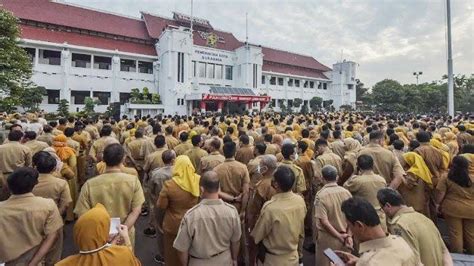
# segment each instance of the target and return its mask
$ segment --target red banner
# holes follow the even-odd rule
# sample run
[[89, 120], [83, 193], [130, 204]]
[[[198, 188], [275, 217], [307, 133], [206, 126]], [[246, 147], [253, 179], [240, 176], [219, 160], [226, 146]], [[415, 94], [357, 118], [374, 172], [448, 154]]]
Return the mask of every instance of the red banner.
[[241, 95], [230, 95], [210, 94], [203, 94], [202, 99], [203, 100], [212, 100], [231, 101], [252, 102], [268, 102], [272, 99], [271, 98], [270, 96], [261, 96]]

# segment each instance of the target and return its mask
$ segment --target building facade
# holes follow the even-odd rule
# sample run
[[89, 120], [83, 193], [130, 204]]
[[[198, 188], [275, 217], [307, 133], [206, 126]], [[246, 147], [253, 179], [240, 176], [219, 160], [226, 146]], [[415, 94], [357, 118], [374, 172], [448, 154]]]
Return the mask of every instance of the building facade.
[[[21, 30], [21, 44], [30, 56], [34, 72], [32, 79], [35, 83], [48, 89], [40, 108], [50, 112], [56, 111], [60, 99], [68, 99], [71, 111], [80, 111], [84, 106], [85, 98], [90, 97], [98, 101], [97, 111], [104, 111], [109, 104], [120, 102], [123, 112], [141, 115], [162, 113], [169, 114], [189, 114], [200, 111], [239, 112], [246, 110], [260, 111], [270, 108], [278, 112], [282, 106], [291, 107], [296, 99], [301, 99], [303, 104], [309, 104], [309, 100], [316, 96], [326, 100], [333, 100], [333, 106], [337, 108], [342, 105], [355, 105], [356, 63], [345, 61], [334, 64], [332, 69], [322, 64], [312, 57], [239, 41], [233, 34], [216, 29], [205, 19], [193, 18], [193, 29], [191, 33], [191, 18], [184, 14], [174, 13], [172, 18], [141, 12], [141, 19], [133, 18], [49, 0], [0, 0], [0, 5], [19, 18]], [[131, 90], [146, 87], [152, 93], [159, 93], [162, 103], [149, 108], [129, 103]], [[296, 111], [300, 108], [292, 107]]]

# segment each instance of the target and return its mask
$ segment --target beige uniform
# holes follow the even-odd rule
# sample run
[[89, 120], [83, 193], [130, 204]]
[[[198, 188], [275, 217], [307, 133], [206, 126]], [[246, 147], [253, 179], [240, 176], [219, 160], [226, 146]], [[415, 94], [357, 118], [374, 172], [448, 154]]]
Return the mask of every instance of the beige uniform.
[[290, 191], [291, 192], [279, 193], [274, 195], [271, 200], [267, 201], [264, 205], [254, 228], [251, 233], [256, 244], [261, 242], [266, 247], [267, 251], [263, 265], [298, 265], [299, 256], [298, 253], [298, 247], [300, 239], [304, 238], [304, 218], [306, 214], [306, 207], [302, 197]]
[[232, 261], [230, 249], [231, 242], [239, 242], [242, 233], [241, 230], [240, 218], [238, 213], [234, 206], [226, 203], [219, 199], [203, 199], [199, 204], [188, 210], [183, 218], [176, 238], [173, 247], [182, 252], [188, 252], [190, 256], [189, 265], [232, 265]]
[[296, 193], [302, 193], [307, 190], [305, 178], [303, 170], [290, 160], [285, 160], [285, 159], [278, 165], [289, 167], [293, 172], [295, 176], [295, 181], [293, 185], [292, 191]]
[[347, 224], [344, 215], [341, 210], [342, 202], [352, 197], [350, 192], [344, 188], [339, 186], [335, 183], [329, 183], [322, 187], [316, 194], [314, 204], [314, 211], [315, 227], [313, 231], [315, 235], [316, 251], [316, 265], [330, 265], [329, 259], [324, 255], [323, 251], [328, 248], [335, 250], [344, 250], [344, 243], [330, 234], [321, 224], [320, 220], [327, 219], [334, 229], [341, 233], [346, 232]]
[[53, 138], [56, 136], [51, 133], [44, 133], [37, 137], [38, 142], [39, 141], [45, 142], [50, 146], [52, 146], [53, 140]]
[[105, 147], [105, 144], [110, 142], [111, 143], [118, 143], [118, 141], [114, 138], [110, 136], [104, 136], [106, 137], [101, 137], [101, 138], [94, 141], [90, 149], [89, 154], [96, 162], [98, 161], [102, 161], [102, 158]]
[[253, 146], [247, 145], [242, 145], [237, 151], [235, 157], [236, 160], [246, 165], [254, 158], [254, 155]]
[[[98, 203], [102, 203], [109, 213], [111, 217], [119, 217], [122, 223], [124, 223], [126, 218], [133, 209], [141, 206], [145, 202], [143, 191], [140, 182], [136, 176], [125, 174], [126, 173], [109, 172], [90, 179], [83, 185], [74, 212], [75, 213], [80, 216], [93, 207]], [[133, 245], [134, 244], [135, 232], [134, 228], [130, 228], [129, 234]]]
[[370, 155], [375, 163], [373, 168], [375, 173], [381, 175], [386, 180], [387, 184], [390, 184], [392, 180], [395, 176], [403, 176], [405, 173], [400, 163], [394, 154], [390, 151], [377, 144], [370, 143], [361, 150], [358, 155], [359, 156], [363, 154]]
[[[250, 184], [250, 179], [249, 174], [246, 166], [239, 162], [234, 159], [226, 159], [223, 163], [215, 167], [214, 170], [217, 174], [219, 176], [220, 182], [221, 191], [229, 194], [236, 197], [243, 193], [243, 186], [245, 183]], [[234, 205], [240, 213], [241, 211], [241, 207], [239, 203], [235, 203]]]
[[198, 147], [194, 147], [184, 153], [184, 155], [188, 156], [195, 169], [195, 170], [199, 175], [201, 172], [201, 158], [208, 155], [208, 153], [204, 150]]
[[337, 155], [330, 150], [326, 150], [320, 155], [315, 159], [314, 171], [314, 175], [316, 186], [320, 186], [320, 185], [322, 181], [322, 168], [327, 165], [329, 165], [334, 166], [337, 170], [339, 176], [343, 175], [342, 174], [342, 159]]
[[49, 146], [46, 142], [40, 141], [36, 140], [31, 140], [23, 144], [24, 145], [29, 148], [30, 148], [32, 155], [33, 155], [40, 151], [44, 150], [44, 149], [49, 147]]
[[213, 151], [215, 152], [212, 152], [208, 155], [201, 158], [201, 173], [212, 170], [218, 165], [224, 162], [226, 158], [217, 151]]
[[249, 172], [251, 183], [250, 182], [250, 187], [251, 189], [255, 188], [256, 184], [261, 180], [262, 176], [262, 174], [258, 171], [261, 159], [262, 156], [257, 156], [257, 157], [249, 161], [249, 162], [247, 165], [248, 170]]
[[276, 144], [266, 143], [267, 147], [266, 146], [265, 154], [269, 154], [276, 155], [279, 153], [280, 153], [280, 149], [278, 145]]
[[32, 165], [32, 153], [30, 149], [16, 141], [12, 141], [2, 145], [0, 145], [0, 200], [4, 200], [8, 198], [9, 194], [6, 182], [7, 177], [11, 173], [16, 169], [20, 167]]
[[35, 196], [31, 193], [19, 195], [13, 195], [7, 200], [0, 203], [0, 238], [0, 261], [7, 262], [6, 265], [26, 265], [32, 259], [40, 244], [46, 236], [61, 229], [63, 225], [62, 219], [60, 215], [57, 207], [53, 200]]
[[179, 146], [179, 140], [178, 140], [174, 137], [171, 135], [166, 135], [165, 138], [166, 145], [168, 146], [168, 149], [174, 149], [178, 144]]
[[135, 166], [139, 172], [143, 169], [145, 160], [145, 156], [143, 148], [148, 139], [145, 138], [137, 138], [126, 144], [126, 150], [132, 159], [133, 159]]
[[68, 138], [67, 141], [67, 146], [70, 147], [76, 151], [76, 156], [79, 156], [80, 148], [80, 143], [76, 141], [71, 138]]
[[418, 255], [400, 236], [389, 235], [382, 238], [367, 241], [360, 244], [359, 249], [360, 257], [356, 265], [367, 266], [389, 265], [406, 266], [422, 265]]
[[163, 163], [162, 156], [163, 152], [167, 150], [166, 148], [160, 148], [155, 151], [147, 156], [145, 159], [145, 163], [143, 168], [146, 173], [149, 173], [155, 169], [164, 166], [164, 161]]
[[332, 152], [339, 156], [341, 159], [342, 160], [344, 159], [345, 151], [345, 146], [344, 142], [340, 139], [336, 139], [335, 141], [329, 144], [329, 148], [330, 148]]
[[392, 234], [401, 236], [410, 246], [414, 250], [419, 254], [421, 261], [424, 265], [443, 266], [443, 252], [447, 249], [437, 228], [431, 220], [424, 215], [417, 212], [412, 207], [402, 207], [394, 216], [393, 218], [388, 220], [388, 224], [389, 232]]
[[189, 142], [183, 142], [181, 143], [175, 147], [174, 148], [175, 151], [177, 156], [182, 155], [184, 155], [185, 152], [193, 148], [193, 145]]

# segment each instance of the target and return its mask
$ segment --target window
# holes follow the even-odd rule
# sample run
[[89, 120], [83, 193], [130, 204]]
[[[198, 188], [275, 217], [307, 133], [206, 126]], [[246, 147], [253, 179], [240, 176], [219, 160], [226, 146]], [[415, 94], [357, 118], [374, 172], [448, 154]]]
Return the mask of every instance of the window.
[[270, 80], [270, 84], [272, 85], [276, 85], [276, 77], [271, 77]]
[[321, 89], [322, 87], [322, 83], [320, 82], [318, 82], [318, 86], [317, 89]]
[[257, 64], [253, 64], [253, 88], [257, 88], [258, 80], [258, 66]]
[[304, 103], [302, 104], [307, 106], [308, 104], [308, 100], [304, 100], [303, 102]]
[[182, 52], [178, 52], [178, 60], [177, 64], [178, 68], [177, 75], [177, 80], [179, 83], [183, 83], [184, 81], [184, 53]]
[[196, 77], [197, 72], [195, 71], [197, 71], [196, 66], [196, 61], [192, 61], [192, 65], [193, 77]]
[[94, 69], [111, 70], [112, 63], [112, 59], [111, 57], [95, 56], [94, 57], [94, 63], [93, 67]]
[[279, 86], [283, 86], [284, 84], [284, 78], [280, 77], [278, 79], [278, 84]]
[[55, 65], [61, 65], [61, 52], [59, 51], [55, 51], [39, 49], [39, 62], [40, 64]]
[[180, 99], [178, 97], [177, 102], [178, 107], [180, 104]]
[[184, 99], [181, 99], [181, 105], [184, 105]]
[[295, 80], [295, 87], [300, 87], [300, 80], [296, 79]]
[[216, 79], [222, 79], [223, 77], [223, 65], [216, 65]]
[[304, 88], [308, 88], [309, 84], [309, 81], [305, 81], [303, 85]]
[[120, 71], [127, 72], [136, 72], [136, 61], [134, 60], [125, 59], [121, 59], [120, 62]]
[[276, 107], [276, 99], [271, 99], [271, 105], [272, 107]]
[[201, 78], [205, 78], [206, 76], [206, 63], [202, 62], [199, 62], [199, 77]]
[[46, 90], [47, 96], [47, 103], [50, 104], [59, 104], [60, 94], [60, 90]]
[[72, 101], [70, 101], [74, 103], [75, 104], [83, 104], [85, 103], [85, 99], [86, 97], [90, 97], [90, 91], [71, 91], [71, 95]]
[[123, 104], [128, 103], [131, 96], [130, 97], [130, 93], [119, 93], [120, 103]]
[[288, 101], [287, 104], [288, 102], [288, 107], [293, 107], [293, 100], [288, 100]]
[[265, 84], [265, 77], [266, 76], [262, 75], [262, 79], [261, 84]]
[[327, 83], [323, 83], [323, 90], [327, 90]]
[[91, 68], [91, 55], [83, 54], [72, 53], [72, 61], [71, 63], [73, 67], [84, 68]]
[[312, 88], [314, 88], [314, 81], [310, 81], [309, 83], [309, 87]]
[[231, 66], [225, 66], [225, 79], [228, 80], [232, 80], [233, 78], [233, 67]]
[[351, 90], [355, 87], [354, 86], [353, 84], [349, 84], [348, 87], [349, 90]]
[[99, 101], [98, 105], [108, 105], [111, 93], [109, 92], [93, 92], [93, 97], [94, 99]]
[[30, 58], [30, 62], [32, 62], [33, 63], [35, 59], [36, 51], [36, 49], [34, 48], [23, 48], [26, 52], [29, 58]]
[[178, 107], [180, 105], [184, 105], [184, 99], [183, 98], [179, 98], [178, 97], [177, 102]]
[[206, 77], [210, 79], [214, 79], [215, 77], [215, 64], [209, 63], [207, 65], [207, 75]]
[[288, 81], [288, 85], [289, 87], [293, 87], [294, 81], [293, 79], [289, 79]]
[[153, 74], [153, 64], [152, 62], [138, 61], [138, 65], [139, 73], [152, 74]]

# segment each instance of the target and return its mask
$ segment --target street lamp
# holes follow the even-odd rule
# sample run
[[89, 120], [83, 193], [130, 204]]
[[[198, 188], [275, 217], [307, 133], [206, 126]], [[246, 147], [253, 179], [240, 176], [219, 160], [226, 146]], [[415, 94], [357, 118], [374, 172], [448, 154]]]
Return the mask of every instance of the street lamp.
[[419, 76], [423, 74], [424, 73], [420, 71], [418, 72], [413, 72], [413, 75], [416, 76], [417, 84], [418, 86], [419, 82]]

